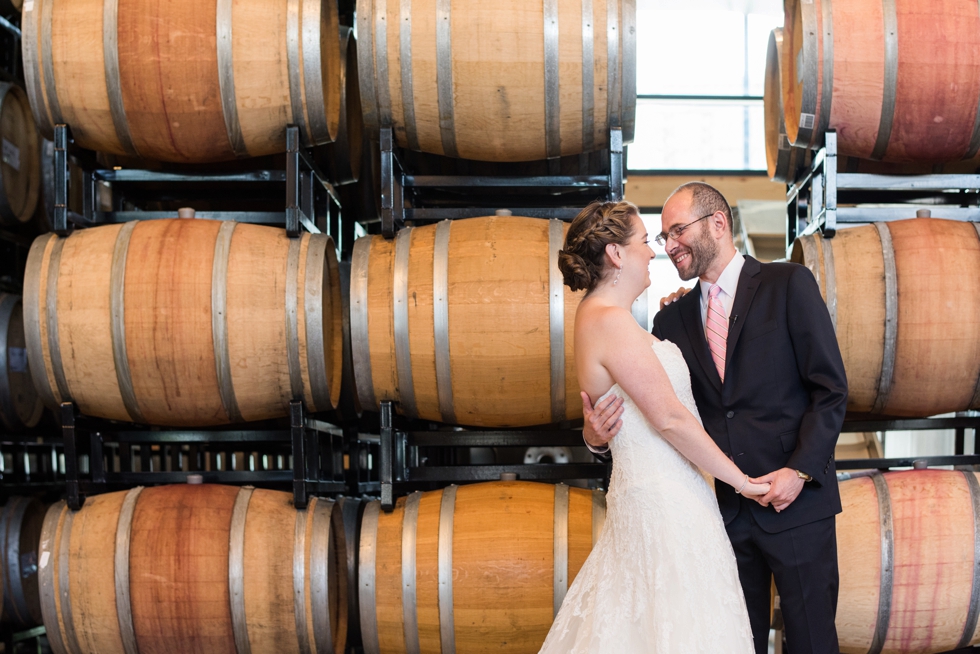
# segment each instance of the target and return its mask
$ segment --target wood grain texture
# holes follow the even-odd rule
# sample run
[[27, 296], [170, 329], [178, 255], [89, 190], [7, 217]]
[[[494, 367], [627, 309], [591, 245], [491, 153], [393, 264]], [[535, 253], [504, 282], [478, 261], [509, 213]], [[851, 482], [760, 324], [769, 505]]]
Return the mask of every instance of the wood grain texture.
[[[544, 2], [509, 2], [495, 3], [453, 3], [450, 15], [453, 87], [453, 111], [458, 154], [463, 158], [487, 161], [532, 161], [546, 158], [544, 39]], [[420, 150], [444, 155], [440, 124], [436, 46], [437, 0], [413, 0], [411, 16], [411, 61], [413, 101]], [[582, 4], [574, 0], [558, 0], [558, 57], [560, 145], [561, 155], [583, 152], [582, 31]], [[374, 26], [376, 12], [385, 12], [389, 105], [380, 108], [382, 114], [390, 114], [398, 145], [409, 147], [402, 91], [400, 48], [400, 0], [360, 1], [358, 11], [370, 14], [368, 25]], [[607, 3], [615, 0], [594, 0], [592, 12], [593, 47], [594, 149], [607, 146], [609, 124], [607, 106]], [[616, 2], [620, 28], [625, 29], [621, 3]], [[374, 58], [379, 48], [374, 35], [372, 52], [363, 53]], [[623, 57], [621, 42], [618, 60]], [[376, 101], [366, 96], [364, 102]]]
[[[129, 534], [129, 586], [133, 621], [139, 652], [235, 652], [229, 591], [229, 543], [233, 507], [240, 490], [236, 487], [212, 485], [171, 485], [141, 491]], [[311, 651], [319, 651], [313, 638], [310, 588], [312, 563], [325, 563], [328, 571], [328, 607], [335, 653], [343, 652], [346, 640], [347, 598], [346, 546], [339, 506], [332, 506], [330, 517], [332, 542], [325, 561], [311, 558], [312, 512], [297, 514], [290, 493], [257, 489], [252, 495], [246, 516], [242, 574], [246, 624], [251, 653], [274, 654], [299, 651], [294, 604], [295, 523], [298, 516], [307, 515], [303, 562], [306, 609]], [[40, 553], [41, 567], [55, 566], [56, 611], [46, 626], [64, 635], [64, 617], [70, 610], [81, 654], [123, 654], [114, 577], [119, 516], [127, 491], [89, 497], [81, 511], [73, 513], [68, 551], [70, 591], [63, 602], [58, 577], [60, 532], [68, 510], [48, 517], [59, 525], [55, 538]], [[313, 498], [309, 508], [314, 509], [320, 500]]]
[[[818, 129], [808, 144], [799, 141], [800, 99], [805, 88], [817, 96], [815, 124], [828, 119], [828, 129], [837, 129], [840, 154], [870, 159], [882, 125], [883, 94], [894, 94], [894, 119], [881, 160], [935, 162], [962, 160], [971, 155], [970, 146], [980, 93], [980, 7], [967, 1], [938, 3], [927, 0], [906, 0], [895, 3], [897, 54], [897, 82], [893, 90], [885, 86], [886, 18], [881, 1], [832, 2], [833, 62], [832, 94], [829, 118], [821, 115], [822, 80], [824, 73], [824, 39], [828, 29], [823, 24], [823, 2], [814, 0], [813, 26], [802, 19], [803, 1], [787, 2], [785, 30], [788, 41], [790, 80], [783, 88], [785, 118], [789, 140], [801, 146], [820, 144], [822, 138]], [[805, 38], [816, 39], [816, 65], [802, 71], [796, 68], [806, 60], [800, 54]]]
[[[230, 423], [219, 392], [212, 318], [212, 288], [215, 242], [221, 222], [171, 219], [140, 222], [133, 230], [126, 259], [123, 300], [126, 355], [137, 404], [148, 424], [200, 426]], [[286, 268], [290, 241], [283, 230], [241, 223], [235, 226], [228, 257], [225, 318], [232, 385], [237, 404], [245, 421], [285, 416], [292, 397], [287, 350], [286, 301]], [[71, 397], [86, 415], [133, 421], [122, 400], [113, 345], [110, 304], [113, 254], [121, 224], [77, 231], [65, 240], [57, 278], [57, 320], [63, 365]], [[342, 355], [341, 302], [336, 253], [330, 239], [312, 240], [307, 233], [299, 240], [301, 269], [294, 292], [298, 309], [298, 337], [303, 398], [311, 410], [330, 410], [339, 400]], [[331, 406], [318, 406], [313, 400], [308, 364], [305, 321], [306, 255], [312, 244], [323, 249], [328, 274], [310, 279], [322, 297], [314, 324], [323, 324], [324, 356]], [[44, 361], [36, 361], [32, 369], [46, 374], [51, 387], [57, 390], [47, 338], [46, 288], [53, 240], [44, 252], [37, 274], [39, 294], [28, 299], [40, 305], [39, 335]]]
[[[525, 426], [551, 423], [551, 352], [549, 300], [548, 220], [513, 217], [489, 217], [454, 221], [450, 232], [448, 274], [449, 339], [455, 419], [458, 424], [484, 426]], [[436, 380], [433, 305], [433, 260], [435, 225], [412, 229], [408, 271], [409, 325], [413, 385], [420, 418], [441, 421]], [[371, 242], [368, 281], [369, 336], [373, 383], [377, 400], [400, 400], [395, 352], [393, 310], [394, 243], [377, 236]], [[565, 419], [581, 417], [581, 405], [574, 363], [574, 316], [582, 295], [564, 287]]]
[[70, 545], [69, 582], [72, 613], [79, 645], [83, 652], [98, 652], [108, 654], [125, 654], [117, 612], [115, 578], [115, 559], [118, 519], [127, 491], [120, 491], [87, 497], [83, 511], [76, 512], [72, 526]]
[[[0, 368], [0, 425], [12, 432], [27, 428], [35, 427], [41, 419], [44, 407], [35, 388], [30, 368], [26, 360], [26, 345], [22, 303], [19, 297], [0, 292], [0, 307], [5, 305], [11, 307], [5, 323], [0, 325], [0, 330], [6, 334], [6, 342], [0, 342], [0, 347], [5, 353], [4, 364]], [[2, 313], [0, 320], [4, 320]]]
[[27, 95], [19, 86], [3, 83], [0, 87], [0, 133], [3, 147], [2, 163], [0, 167], [0, 181], [5, 202], [0, 205], [0, 223], [13, 224], [29, 222], [33, 216], [39, 199], [41, 184], [40, 153], [40, 137], [28, 101]]
[[[554, 523], [554, 485], [523, 482], [491, 482], [460, 487], [457, 492], [453, 529], [453, 609], [456, 651], [472, 653], [508, 651], [513, 653], [538, 652], [553, 621]], [[406, 651], [401, 586], [401, 553], [404, 498], [391, 514], [380, 514], [377, 547], [376, 580], [379, 640], [383, 654]], [[438, 535], [442, 490], [422, 494], [416, 538], [416, 595], [420, 651], [427, 654], [441, 652], [438, 594]], [[570, 493], [569, 536], [569, 586], [573, 581], [592, 546], [592, 508], [590, 491], [573, 488]]]
[[[889, 222], [897, 273], [898, 322], [894, 375], [887, 402], [881, 409], [882, 414], [900, 416], [927, 416], [969, 409], [980, 373], [980, 241], [971, 223], [924, 218]], [[885, 280], [880, 238], [874, 226], [841, 229], [832, 240], [812, 236], [819, 261], [809, 260], [799, 240], [794, 246], [793, 259], [816, 271], [826, 301], [827, 295], [822, 249], [832, 246], [835, 265], [838, 340], [844, 360], [849, 386], [848, 409], [854, 412], [871, 412], [878, 394], [882, 368], [885, 315]], [[948, 279], [962, 279], [962, 284], [950, 285]]]
[[[894, 531], [894, 579], [891, 610], [883, 652], [890, 654], [946, 652], [955, 648], [963, 633], [969, 604], [975, 563], [974, 538], [974, 512], [966, 479], [960, 471], [929, 470], [889, 473], [885, 475], [890, 497]], [[879, 597], [881, 532], [875, 533], [879, 515], [877, 495], [870, 478], [842, 481], [841, 490], [844, 512], [838, 518], [838, 545], [841, 581], [837, 623], [842, 652], [847, 654], [867, 651], [875, 628]]]
[[[63, 120], [72, 126], [73, 137], [85, 148], [127, 155], [109, 108], [111, 91], [120, 91], [126, 120], [137, 153], [148, 159], [189, 163], [228, 160], [236, 157], [228, 136], [219, 80], [216, 1], [161, 3], [156, 0], [120, 0], [115, 28], [119, 66], [119, 79], [107, 79], [104, 46], [103, 3], [99, 0], [64, 2], [37, 0], [32, 5], [38, 28], [36, 37], [25, 40], [24, 49], [43, 61], [42, 34], [51, 34], [54, 80], [45, 79], [42, 66], [38, 71], [41, 91], [32, 101], [43, 125], [53, 124], [52, 100], [44, 87], [53, 83]], [[228, 100], [236, 109], [247, 154], [258, 156], [285, 151], [285, 126], [301, 122], [293, 114], [289, 80], [291, 66], [287, 54], [287, 0], [233, 2], [231, 17], [231, 75], [235, 88]], [[320, 28], [307, 33], [315, 42], [303, 44], [304, 30], [299, 30], [299, 55], [293, 65], [302, 85], [296, 91], [306, 124], [312, 111], [319, 113], [328, 130], [314, 138], [303, 134], [311, 144], [322, 144], [336, 137], [341, 107], [341, 59], [339, 25], [336, 4], [316, 3], [319, 14], [305, 21]], [[303, 81], [318, 68], [322, 71], [323, 109], [317, 109], [308, 102]], [[50, 25], [40, 22], [41, 9], [46, 5], [52, 13]], [[315, 61], [303, 61], [304, 49], [317, 54]]]

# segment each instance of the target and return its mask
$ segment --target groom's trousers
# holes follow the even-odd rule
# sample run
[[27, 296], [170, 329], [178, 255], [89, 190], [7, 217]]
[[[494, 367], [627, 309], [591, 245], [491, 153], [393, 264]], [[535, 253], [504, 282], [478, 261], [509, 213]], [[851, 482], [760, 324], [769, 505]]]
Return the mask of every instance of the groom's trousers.
[[774, 577], [779, 596], [787, 643], [787, 654], [840, 654], [835, 623], [839, 584], [835, 516], [775, 533], [765, 532], [756, 522], [746, 503], [754, 501], [740, 496], [741, 507], [738, 514], [726, 527], [737, 561], [741, 585], [744, 591], [757, 654], [767, 654], [770, 623], [771, 578]]

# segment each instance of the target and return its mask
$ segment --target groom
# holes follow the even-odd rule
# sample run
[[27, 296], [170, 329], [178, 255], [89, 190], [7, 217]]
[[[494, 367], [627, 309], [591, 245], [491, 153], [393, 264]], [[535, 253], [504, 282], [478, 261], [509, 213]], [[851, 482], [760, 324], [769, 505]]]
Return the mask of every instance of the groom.
[[[773, 575], [780, 597], [788, 648], [790, 654], [839, 654], [835, 622], [838, 588], [835, 516], [841, 509], [833, 453], [845, 414], [847, 391], [845, 371], [830, 317], [811, 272], [799, 265], [784, 263], [763, 264], [736, 251], [732, 239], [731, 206], [716, 189], [698, 181], [678, 187], [662, 208], [662, 232], [658, 237], [683, 280], [699, 278], [699, 287], [663, 309], [655, 316], [653, 334], [679, 346], [690, 369], [694, 395], [706, 431], [735, 463], [758, 482], [772, 482], [770, 493], [756, 501], [736, 494], [731, 486], [715, 481], [717, 499], [734, 550], [751, 623], [757, 654], [768, 652], [770, 580]], [[602, 454], [620, 426], [621, 398], [608, 398], [593, 411], [584, 393], [586, 420], [583, 435], [592, 451]]]

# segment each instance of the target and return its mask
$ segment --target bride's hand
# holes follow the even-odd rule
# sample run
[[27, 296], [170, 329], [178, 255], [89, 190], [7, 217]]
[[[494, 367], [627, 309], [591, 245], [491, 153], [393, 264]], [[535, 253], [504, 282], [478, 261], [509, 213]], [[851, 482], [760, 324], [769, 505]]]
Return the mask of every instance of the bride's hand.
[[772, 485], [768, 483], [746, 483], [745, 487], [740, 494], [751, 497], [760, 497], [766, 495], [769, 491]]

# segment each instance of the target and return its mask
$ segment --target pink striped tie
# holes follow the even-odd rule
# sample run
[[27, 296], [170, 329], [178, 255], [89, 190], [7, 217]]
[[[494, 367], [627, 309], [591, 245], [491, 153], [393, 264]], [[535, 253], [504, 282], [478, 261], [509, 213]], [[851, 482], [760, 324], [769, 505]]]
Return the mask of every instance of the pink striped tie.
[[721, 381], [724, 382], [728, 329], [729, 322], [725, 314], [723, 303], [718, 297], [721, 289], [717, 284], [710, 288], [706, 324], [706, 336], [709, 344], [709, 348]]

